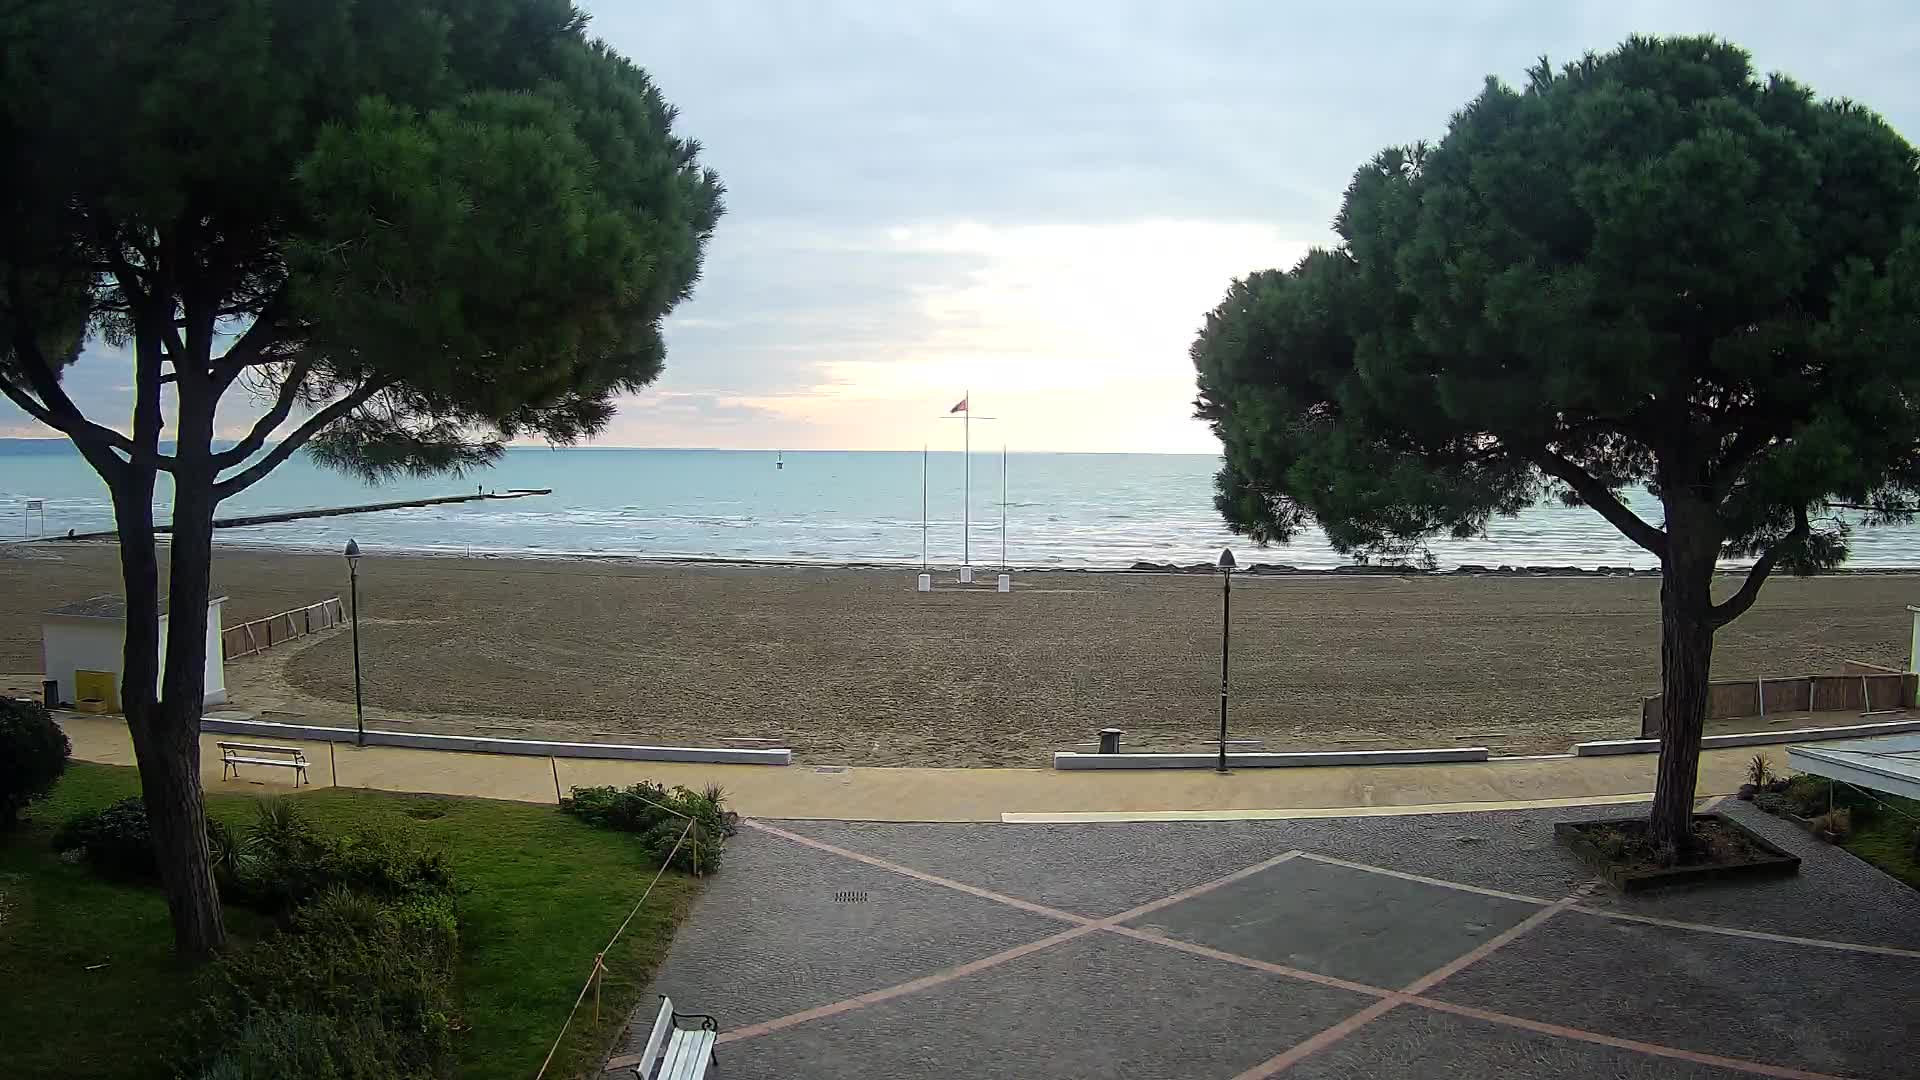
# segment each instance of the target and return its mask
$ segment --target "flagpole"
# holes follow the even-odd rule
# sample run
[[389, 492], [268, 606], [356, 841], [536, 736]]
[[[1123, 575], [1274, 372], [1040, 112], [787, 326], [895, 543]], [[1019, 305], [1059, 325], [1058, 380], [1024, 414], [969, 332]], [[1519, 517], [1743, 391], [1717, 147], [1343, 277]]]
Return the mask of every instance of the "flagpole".
[[964, 469], [963, 496], [963, 566], [970, 566], [970, 433], [971, 409], [969, 388], [963, 398], [964, 411], [963, 420], [963, 447]]

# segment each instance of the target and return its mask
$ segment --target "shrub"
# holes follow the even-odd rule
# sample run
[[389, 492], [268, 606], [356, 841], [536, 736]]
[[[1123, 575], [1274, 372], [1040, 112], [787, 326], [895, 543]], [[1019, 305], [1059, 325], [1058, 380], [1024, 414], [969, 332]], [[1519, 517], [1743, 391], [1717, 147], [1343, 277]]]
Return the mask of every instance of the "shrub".
[[70, 750], [69, 740], [44, 707], [35, 702], [0, 697], [0, 831], [11, 829], [17, 823], [19, 813], [31, 803], [48, 795], [65, 771]]
[[199, 1080], [284, 1080], [290, 1076], [316, 1080], [381, 1080], [405, 1076], [379, 1059], [382, 1045], [380, 1030], [364, 1017], [342, 1019], [309, 1013], [284, 1013], [255, 1016], [198, 1072]]
[[191, 1032], [205, 1043], [189, 1047], [185, 1058], [203, 1080], [263, 1080], [287, 1076], [393, 1080], [444, 1076], [450, 1066], [454, 1023], [451, 991], [458, 948], [452, 897], [416, 898], [393, 904], [335, 884], [295, 911], [290, 928], [272, 935], [249, 949], [218, 960], [208, 979], [211, 991]]
[[126, 879], [151, 879], [158, 876], [146, 808], [141, 798], [135, 796], [118, 801], [103, 809], [83, 812], [69, 817], [55, 832], [51, 845], [59, 852], [82, 850], [89, 865], [107, 876]]
[[1852, 813], [1849, 808], [1838, 807], [1833, 810], [1821, 813], [1813, 818], [1811, 824], [1815, 831], [1824, 837], [1835, 842], [1846, 839], [1852, 833]]
[[391, 827], [371, 828], [345, 834], [327, 835], [314, 831], [288, 800], [261, 800], [236, 877], [235, 900], [271, 912], [286, 912], [333, 889], [347, 889], [380, 900], [398, 901], [453, 895], [454, 885], [450, 863], [444, 853], [424, 846], [414, 835]]
[[1769, 760], [1764, 754], [1756, 754], [1749, 762], [1747, 768], [1748, 781], [1759, 788], [1764, 788], [1774, 780], [1775, 776]]
[[1833, 798], [1830, 782], [1818, 777], [1802, 775], [1793, 779], [1784, 792], [1785, 800], [1795, 813], [1802, 817], [1812, 817], [1827, 811]]
[[668, 788], [645, 781], [620, 789], [609, 786], [572, 788], [571, 797], [562, 801], [561, 810], [597, 826], [640, 834], [642, 850], [651, 861], [696, 874], [710, 873], [720, 866], [725, 839], [735, 831], [736, 816], [724, 809], [725, 791], [716, 785], [699, 792], [683, 787]]

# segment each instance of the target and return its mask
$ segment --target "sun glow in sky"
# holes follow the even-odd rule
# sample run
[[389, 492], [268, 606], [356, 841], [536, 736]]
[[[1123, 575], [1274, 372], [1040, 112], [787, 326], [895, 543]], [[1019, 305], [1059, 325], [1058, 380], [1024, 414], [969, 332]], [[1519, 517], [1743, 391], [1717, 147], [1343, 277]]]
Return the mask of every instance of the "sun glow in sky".
[[[1437, 137], [1489, 74], [1514, 82], [1543, 54], [1557, 64], [1635, 33], [1717, 33], [1753, 51], [1760, 70], [1788, 72], [1824, 96], [1848, 96], [1879, 111], [1910, 137], [1920, 136], [1920, 19], [1903, 2], [1749, 3], [1359, 0], [1338, 6], [1209, 0], [1188, 3], [1062, 2], [645, 4], [587, 0], [593, 31], [649, 70], [730, 191], [697, 294], [669, 320], [667, 373], [648, 392], [625, 399], [601, 445], [867, 449], [959, 446], [959, 426], [940, 419], [965, 391], [995, 423], [974, 429], [980, 445], [1045, 450], [1214, 452], [1218, 444], [1192, 415], [1193, 377], [1186, 351], [1203, 318], [1237, 275], [1292, 264], [1311, 246], [1333, 243], [1330, 223], [1351, 173], [1382, 147]], [[128, 374], [126, 356], [98, 346], [68, 375], [69, 391], [102, 420], [125, 423]], [[3, 404], [0, 434], [47, 434]], [[222, 415], [229, 431], [246, 423], [247, 402]]]

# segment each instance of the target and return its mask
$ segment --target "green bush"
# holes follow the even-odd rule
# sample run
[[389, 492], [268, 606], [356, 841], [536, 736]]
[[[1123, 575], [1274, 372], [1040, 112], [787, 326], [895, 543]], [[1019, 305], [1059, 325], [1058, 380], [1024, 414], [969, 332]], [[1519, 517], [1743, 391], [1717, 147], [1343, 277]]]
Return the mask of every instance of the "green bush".
[[17, 823], [19, 814], [25, 807], [49, 794], [65, 770], [70, 752], [69, 740], [44, 707], [35, 702], [0, 697], [0, 831], [11, 829]]
[[145, 806], [140, 796], [132, 796], [99, 810], [82, 812], [69, 817], [55, 832], [51, 845], [58, 852], [82, 850], [89, 865], [107, 876], [125, 879], [155, 879], [157, 874], [151, 831]]
[[[411, 834], [391, 828], [371, 828], [348, 834], [328, 835], [313, 830], [289, 801], [261, 800], [256, 821], [244, 833], [210, 818], [206, 827], [213, 869], [224, 899], [271, 914], [284, 914], [332, 889], [345, 888], [376, 899], [401, 902], [452, 895], [455, 884], [446, 854], [426, 847]], [[158, 878], [149, 823], [142, 799], [133, 796], [105, 808], [73, 815], [54, 832], [53, 847], [60, 852], [82, 849], [89, 864], [110, 877], [146, 880]]]
[[191, 1029], [202, 1043], [187, 1050], [188, 1072], [207, 1080], [265, 1080], [270, 1077], [336, 1077], [354, 1080], [420, 1080], [445, 1076], [452, 1060], [454, 970], [458, 952], [455, 912], [450, 894], [390, 902], [335, 884], [295, 911], [290, 927], [216, 963], [209, 977], [210, 993]]
[[621, 790], [610, 786], [572, 788], [571, 797], [561, 801], [561, 810], [597, 826], [640, 834], [642, 850], [650, 861], [700, 875], [719, 869], [726, 838], [734, 833], [736, 816], [724, 809], [725, 791], [714, 785], [699, 793], [684, 787], [667, 788], [644, 780]]
[[390, 828], [372, 828], [333, 836], [314, 831], [288, 800], [263, 800], [235, 867], [234, 900], [270, 912], [286, 912], [332, 889], [343, 888], [380, 900], [399, 901], [452, 895], [454, 885], [450, 863], [444, 853], [424, 846], [414, 835]]
[[383, 1046], [382, 1031], [366, 1017], [343, 1018], [307, 1013], [286, 1013], [256, 1016], [198, 1072], [199, 1080], [283, 1080], [292, 1076], [308, 1080], [384, 1080], [406, 1076], [380, 1059]]

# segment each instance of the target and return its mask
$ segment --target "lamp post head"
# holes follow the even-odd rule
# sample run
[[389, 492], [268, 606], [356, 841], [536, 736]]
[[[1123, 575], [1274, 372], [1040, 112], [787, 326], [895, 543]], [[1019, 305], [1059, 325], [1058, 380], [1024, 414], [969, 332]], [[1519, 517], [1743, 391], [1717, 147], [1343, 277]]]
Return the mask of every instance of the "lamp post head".
[[1236, 567], [1236, 560], [1231, 550], [1224, 547], [1217, 561], [1218, 569], [1223, 573], [1231, 573]]
[[350, 569], [357, 568], [357, 563], [361, 556], [361, 550], [355, 540], [349, 539], [343, 554], [349, 563]]

